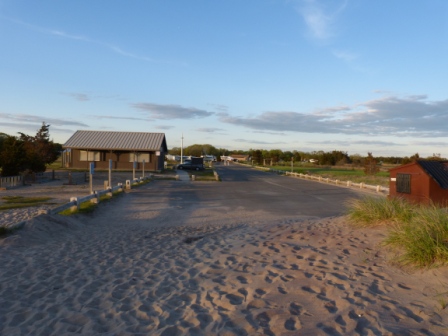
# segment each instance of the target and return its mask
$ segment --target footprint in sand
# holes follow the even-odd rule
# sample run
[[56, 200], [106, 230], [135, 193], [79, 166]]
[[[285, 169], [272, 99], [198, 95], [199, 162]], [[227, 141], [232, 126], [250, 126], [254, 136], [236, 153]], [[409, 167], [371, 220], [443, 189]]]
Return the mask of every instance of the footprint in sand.
[[295, 277], [290, 275], [286, 275], [284, 276], [280, 276], [280, 279], [284, 282], [288, 282], [294, 279], [295, 279]]
[[293, 315], [297, 316], [302, 314], [303, 307], [298, 304], [294, 302], [293, 301], [290, 305], [289, 310], [290, 314]]
[[256, 294], [261, 297], [265, 295], [267, 292], [263, 289], [259, 288], [258, 287], [255, 291]]
[[286, 320], [284, 326], [286, 330], [292, 331], [297, 330], [296, 326], [296, 322], [295, 319], [291, 318], [290, 318]]
[[236, 280], [237, 279], [241, 284], [249, 284], [251, 281], [246, 278], [247, 277], [241, 276], [237, 276]]
[[282, 287], [278, 287], [278, 291], [282, 294], [287, 294], [288, 292]]
[[402, 283], [398, 283], [397, 286], [403, 289], [409, 290], [413, 289], [409, 287]]
[[248, 292], [246, 289], [242, 288], [241, 288], [237, 290], [239, 291], [238, 292], [244, 296], [244, 301], [247, 301], [247, 297], [249, 293]]
[[339, 310], [338, 309], [336, 305], [335, 301], [328, 301], [330, 302], [326, 302], [324, 306], [328, 311], [330, 313], [335, 313]]
[[233, 294], [227, 294], [226, 297], [232, 305], [238, 305], [242, 304], [245, 298], [241, 296]]

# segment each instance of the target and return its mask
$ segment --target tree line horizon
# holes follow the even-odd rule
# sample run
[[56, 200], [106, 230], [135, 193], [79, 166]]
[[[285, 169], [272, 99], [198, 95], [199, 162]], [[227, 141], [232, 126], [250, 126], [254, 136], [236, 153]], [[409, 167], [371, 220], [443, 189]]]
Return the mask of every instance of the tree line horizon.
[[[296, 162], [302, 162], [312, 160], [316, 160], [319, 165], [332, 165], [330, 166], [349, 164], [364, 165], [366, 159], [374, 158], [378, 163], [395, 164], [405, 164], [413, 162], [417, 160], [447, 160], [438, 153], [435, 153], [431, 156], [425, 158], [416, 153], [411, 156], [405, 156], [401, 157], [395, 156], [373, 156], [373, 152], [367, 152], [365, 156], [357, 153], [350, 155], [346, 151], [334, 150], [325, 152], [321, 150], [317, 151], [306, 152], [297, 150], [289, 151], [284, 151], [280, 149], [273, 149], [269, 150], [265, 149], [233, 150], [233, 151], [223, 148], [217, 148], [209, 144], [195, 144], [182, 149], [183, 155], [199, 157], [203, 155], [213, 155], [219, 158], [220, 156], [243, 155], [251, 156], [251, 160], [258, 164], [263, 164], [263, 160], [270, 160], [275, 163]], [[181, 155], [181, 147], [174, 147], [169, 150], [169, 154], [174, 155]]]
[[[300, 162], [315, 160], [320, 165], [327, 165], [331, 166], [349, 164], [362, 166], [369, 162], [374, 162], [392, 164], [406, 164], [418, 160], [447, 160], [436, 153], [426, 158], [421, 158], [417, 152], [411, 156], [398, 157], [394, 156], [373, 156], [371, 152], [364, 156], [359, 154], [349, 155], [347, 151], [335, 150], [326, 152], [322, 150], [318, 151], [306, 152], [297, 150], [289, 151], [284, 151], [280, 149], [270, 149], [229, 150], [224, 148], [217, 148], [209, 144], [196, 144], [183, 148], [183, 154], [189, 156], [215, 155], [219, 160], [221, 156], [238, 155], [249, 155], [253, 163], [262, 165], [267, 159], [272, 164], [290, 163], [291, 161]], [[43, 122], [41, 127], [33, 137], [19, 131], [17, 136], [0, 133], [0, 176], [13, 176], [25, 173], [37, 173], [46, 171], [47, 166], [58, 160], [62, 152], [62, 144], [56, 143], [50, 140], [49, 124]], [[173, 155], [181, 155], [181, 147], [173, 147], [168, 152]]]

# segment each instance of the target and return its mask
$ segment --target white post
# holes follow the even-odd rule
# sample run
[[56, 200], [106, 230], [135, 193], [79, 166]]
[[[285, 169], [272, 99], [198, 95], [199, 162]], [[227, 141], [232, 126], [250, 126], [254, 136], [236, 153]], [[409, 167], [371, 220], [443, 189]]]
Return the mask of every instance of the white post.
[[134, 157], [133, 168], [133, 180], [135, 180], [135, 176], [136, 162]]
[[69, 209], [73, 212], [77, 210], [79, 210], [79, 206], [78, 199], [77, 197], [72, 197], [71, 199], [70, 197], [70, 202], [75, 202], [75, 205], [74, 205]]
[[90, 183], [90, 194], [94, 193], [93, 192], [93, 181], [94, 167], [94, 163], [92, 163], [94, 162], [90, 163], [90, 177], [89, 175], [90, 179], [88, 180], [90, 180], [89, 185]]
[[112, 163], [112, 159], [109, 159], [109, 181], [108, 179], [109, 183], [109, 187], [112, 187], [111, 177]]

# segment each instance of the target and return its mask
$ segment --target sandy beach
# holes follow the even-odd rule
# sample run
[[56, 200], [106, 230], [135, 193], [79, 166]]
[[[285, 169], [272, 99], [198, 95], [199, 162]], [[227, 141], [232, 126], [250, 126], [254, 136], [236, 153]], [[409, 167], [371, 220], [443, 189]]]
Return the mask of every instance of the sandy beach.
[[160, 181], [129, 192], [101, 205], [92, 214], [67, 217], [56, 215], [42, 215], [29, 221], [23, 230], [0, 240], [0, 335], [444, 335], [448, 334], [448, 309], [443, 309], [448, 299], [448, 269], [444, 268], [419, 271], [404, 270], [392, 265], [394, 257], [379, 244], [385, 235], [382, 229], [352, 229], [344, 216], [327, 218], [293, 217], [276, 218], [263, 212], [245, 213], [236, 209], [223, 215], [224, 209], [215, 204], [204, 207], [190, 205], [188, 219], [182, 216], [186, 203], [169, 193], [148, 200], [147, 192], [159, 188], [172, 189], [170, 182]]

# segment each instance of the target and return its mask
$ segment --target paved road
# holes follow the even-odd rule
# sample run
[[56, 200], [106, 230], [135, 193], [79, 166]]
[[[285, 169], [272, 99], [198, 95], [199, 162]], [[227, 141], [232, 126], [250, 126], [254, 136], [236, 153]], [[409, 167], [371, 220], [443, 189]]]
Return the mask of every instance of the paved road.
[[226, 218], [233, 222], [244, 221], [275, 220], [291, 218], [324, 217], [343, 215], [346, 210], [346, 204], [349, 199], [358, 198], [363, 195], [356, 190], [278, 175], [234, 164], [229, 166], [219, 165], [214, 166], [223, 182], [201, 182], [157, 181], [142, 188], [134, 190], [130, 196], [137, 199], [135, 204], [145, 204], [148, 210], [157, 208], [160, 223], [169, 223], [171, 218], [179, 225], [191, 222], [201, 223], [212, 222]]
[[220, 188], [227, 197], [226, 203], [236, 205], [240, 204], [249, 210], [259, 209], [262, 208], [269, 212], [279, 215], [298, 215], [324, 217], [339, 215], [344, 214], [346, 207], [346, 202], [350, 199], [359, 198], [362, 194], [354, 190], [311, 181], [278, 175], [238, 165], [223, 166], [218, 164], [216, 168], [222, 180]]

